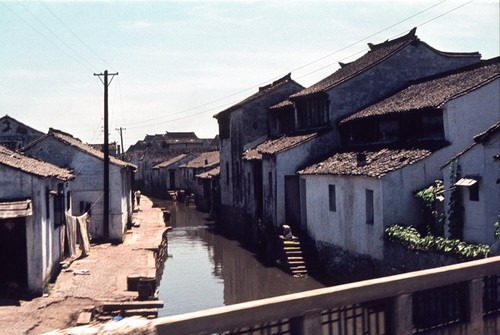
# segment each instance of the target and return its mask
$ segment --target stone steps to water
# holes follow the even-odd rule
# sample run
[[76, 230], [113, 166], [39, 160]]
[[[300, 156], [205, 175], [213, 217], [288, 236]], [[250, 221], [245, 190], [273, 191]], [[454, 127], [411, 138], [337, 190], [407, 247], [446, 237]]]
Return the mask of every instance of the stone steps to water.
[[295, 277], [303, 277], [308, 275], [308, 273], [304, 259], [300, 241], [295, 237], [290, 240], [280, 239], [281, 243], [282, 252], [282, 263], [285, 270]]

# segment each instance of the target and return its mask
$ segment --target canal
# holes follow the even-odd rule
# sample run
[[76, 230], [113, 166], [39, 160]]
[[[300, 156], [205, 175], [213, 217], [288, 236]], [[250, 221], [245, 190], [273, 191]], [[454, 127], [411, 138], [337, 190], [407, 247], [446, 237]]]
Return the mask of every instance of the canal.
[[173, 228], [168, 234], [168, 254], [159, 288], [159, 299], [165, 302], [164, 308], [159, 311], [159, 317], [179, 314], [248, 301], [324, 287], [326, 286], [311, 277], [301, 278], [296, 278], [275, 267], [266, 267], [257, 259], [255, 254], [243, 247], [239, 242], [220, 235], [212, 231], [211, 224], [206, 213], [199, 212], [195, 208], [186, 206], [181, 202], [161, 201], [154, 200], [158, 206], [166, 208], [172, 213], [169, 225]]

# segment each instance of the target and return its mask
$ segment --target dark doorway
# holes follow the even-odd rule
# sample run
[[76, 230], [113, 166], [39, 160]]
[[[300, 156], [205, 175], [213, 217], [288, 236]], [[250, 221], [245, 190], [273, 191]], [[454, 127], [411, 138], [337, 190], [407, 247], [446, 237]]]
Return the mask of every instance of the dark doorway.
[[299, 175], [290, 175], [285, 177], [285, 218], [286, 222], [292, 229], [292, 231], [296, 231], [300, 230], [300, 226], [301, 224], [300, 220], [301, 216], [300, 209], [300, 198]]
[[175, 170], [169, 170], [169, 189], [174, 190], [176, 188], [175, 181]]
[[21, 286], [27, 286], [27, 254], [26, 231], [26, 227], [25, 218], [10, 218], [8, 219], [0, 219], [0, 283], [9, 283], [13, 282]]

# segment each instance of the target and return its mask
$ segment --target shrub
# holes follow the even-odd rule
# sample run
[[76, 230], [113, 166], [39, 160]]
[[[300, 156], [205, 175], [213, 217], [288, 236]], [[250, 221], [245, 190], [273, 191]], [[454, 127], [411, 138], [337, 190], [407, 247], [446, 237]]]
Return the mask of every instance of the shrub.
[[384, 233], [384, 239], [404, 245], [409, 249], [441, 253], [456, 256], [465, 260], [479, 259], [488, 257], [490, 254], [490, 248], [488, 245], [480, 244], [472, 244], [456, 239], [449, 239], [438, 236], [429, 235], [422, 237], [415, 227], [409, 226], [394, 225], [387, 228]]

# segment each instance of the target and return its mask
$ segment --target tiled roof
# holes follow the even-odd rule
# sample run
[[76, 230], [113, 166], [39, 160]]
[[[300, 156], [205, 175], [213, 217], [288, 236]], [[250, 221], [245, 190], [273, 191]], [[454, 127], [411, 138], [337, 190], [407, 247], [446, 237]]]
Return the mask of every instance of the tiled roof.
[[259, 98], [264, 96], [280, 87], [292, 82], [298, 85], [300, 85], [291, 79], [291, 75], [290, 73], [285, 76], [277, 80], [272, 83], [262, 87], [260, 87], [258, 92], [248, 97], [214, 116], [216, 118], [223, 114], [229, 113]]
[[10, 150], [0, 145], [0, 164], [5, 165], [18, 170], [34, 175], [45, 178], [57, 178], [61, 180], [70, 180], [74, 178], [73, 174], [70, 170], [58, 167], [52, 164], [35, 159]]
[[[60, 141], [85, 153], [95, 157], [101, 160], [104, 160], [104, 154], [103, 152], [93, 148], [91, 145], [85, 144], [78, 139], [68, 134], [52, 128], [50, 128], [48, 134], [24, 148], [22, 149], [24, 150], [45, 139], [46, 138], [51, 136]], [[117, 157], [109, 156], [110, 163], [118, 166], [123, 168], [128, 167], [135, 169], [138, 168], [134, 165], [126, 162], [116, 158]]]
[[290, 98], [297, 98], [311, 95], [328, 90], [354, 77], [393, 55], [408, 45], [415, 43], [422, 43], [439, 54], [451, 57], [458, 56], [462, 56], [480, 57], [479, 53], [456, 53], [442, 52], [435, 49], [420, 41], [415, 34], [417, 28], [414, 28], [406, 35], [390, 41], [389, 40], [379, 44], [373, 44], [369, 43], [370, 50], [366, 54], [354, 61], [346, 64], [341, 64], [341, 68], [329, 76], [315, 84], [290, 96]]
[[162, 168], [167, 167], [179, 161], [188, 156], [188, 154], [182, 154], [175, 157], [158, 164], [152, 168]]
[[220, 160], [220, 155], [219, 151], [210, 151], [212, 152], [208, 152], [202, 153], [196, 158], [180, 166], [182, 168], [203, 168], [214, 167], [219, 164]]
[[262, 159], [262, 154], [275, 154], [287, 150], [312, 139], [318, 136], [317, 132], [312, 134], [291, 136], [286, 136], [276, 139], [266, 141], [262, 143], [254, 148], [248, 150], [243, 153], [243, 159], [248, 160], [258, 160]]
[[379, 178], [392, 171], [394, 171], [415, 163], [427, 157], [444, 146], [444, 143], [425, 144], [423, 143], [418, 145], [405, 147], [387, 147], [377, 148], [355, 149], [351, 151], [345, 151], [336, 153], [327, 159], [319, 163], [310, 166], [298, 172], [299, 174], [310, 175], [327, 175], [366, 176], [366, 177]]
[[204, 179], [212, 179], [212, 178], [220, 175], [220, 167], [217, 167], [210, 170], [200, 174], [196, 175], [197, 178]]
[[427, 78], [417, 82], [388, 98], [366, 108], [342, 120], [341, 124], [358, 119], [390, 114], [391, 113], [402, 113], [414, 110], [420, 110], [430, 108], [439, 108], [449, 101], [465, 94], [487, 84], [500, 77], [500, 57], [485, 61], [440, 75]]

